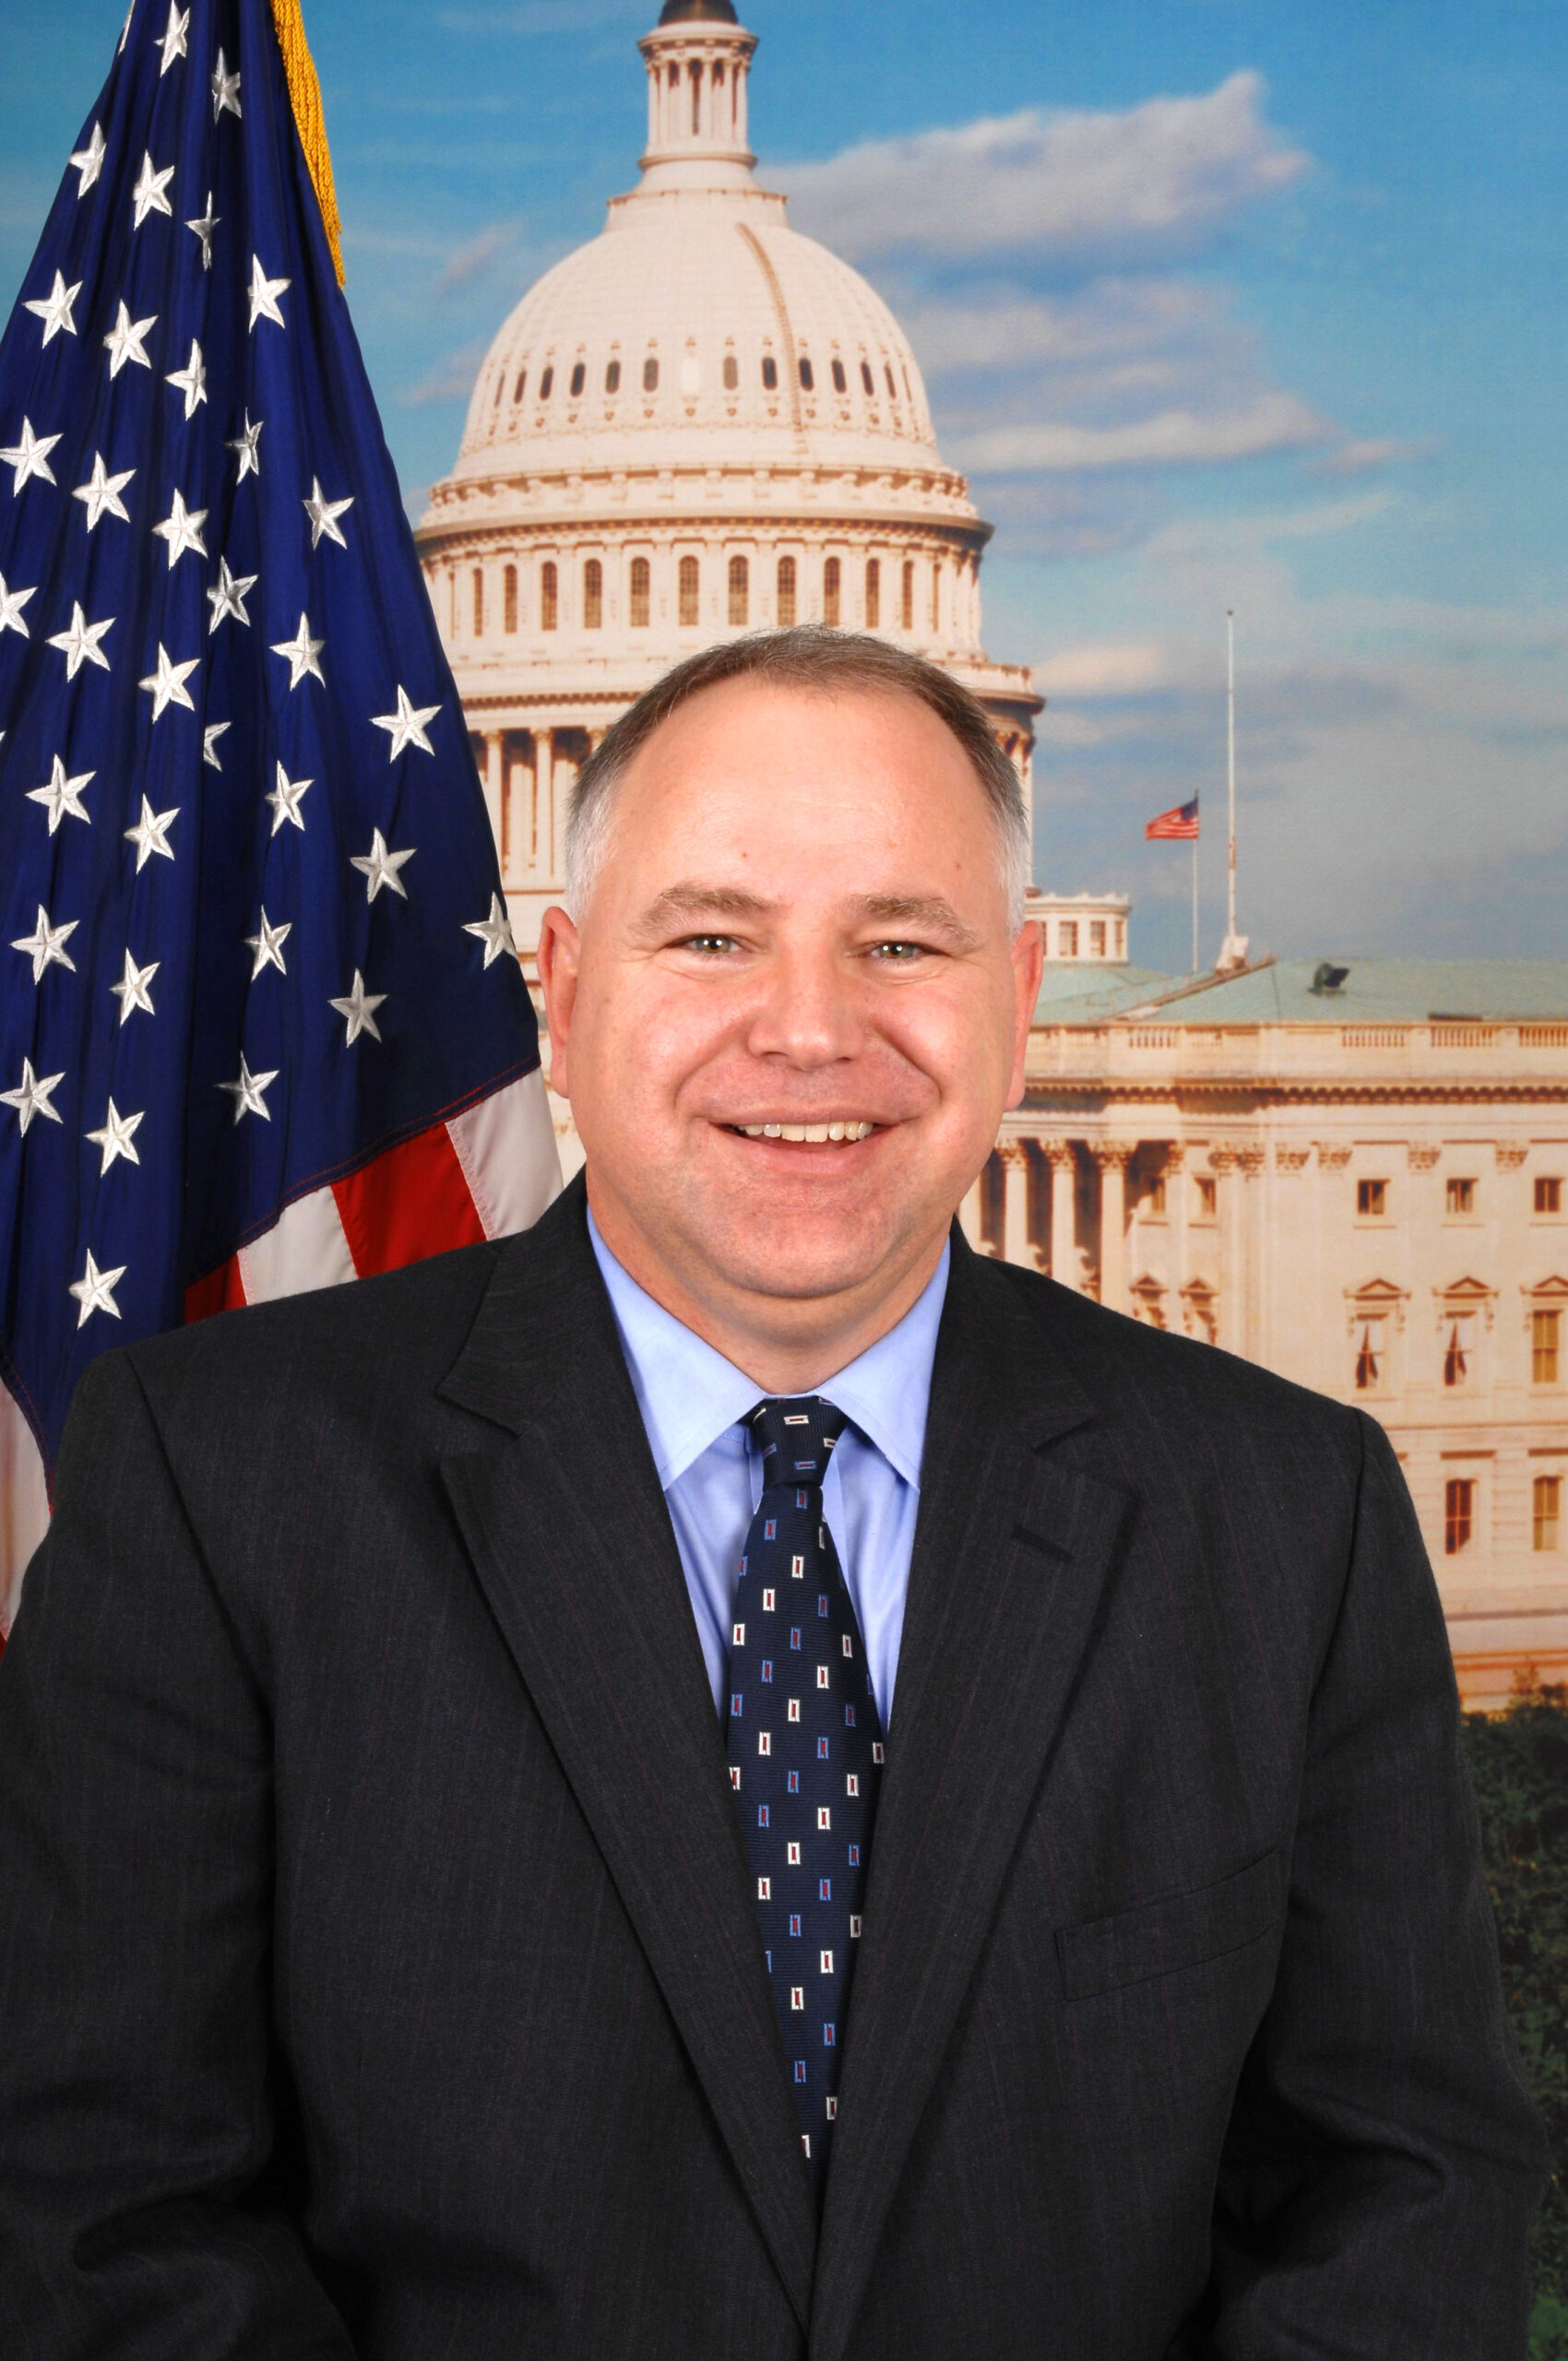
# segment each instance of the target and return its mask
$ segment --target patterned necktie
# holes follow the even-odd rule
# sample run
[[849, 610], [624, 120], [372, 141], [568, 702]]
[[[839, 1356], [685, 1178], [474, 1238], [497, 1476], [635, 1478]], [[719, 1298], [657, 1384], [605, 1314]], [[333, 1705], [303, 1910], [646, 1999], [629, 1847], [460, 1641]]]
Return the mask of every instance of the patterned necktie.
[[885, 1750], [862, 1638], [824, 1513], [822, 1480], [846, 1418], [821, 1397], [764, 1400], [747, 1420], [764, 1453], [764, 1488], [742, 1558], [731, 1636], [727, 1751], [755, 1881], [756, 1905], [809, 2172], [820, 2202], [837, 2111], [840, 2057]]

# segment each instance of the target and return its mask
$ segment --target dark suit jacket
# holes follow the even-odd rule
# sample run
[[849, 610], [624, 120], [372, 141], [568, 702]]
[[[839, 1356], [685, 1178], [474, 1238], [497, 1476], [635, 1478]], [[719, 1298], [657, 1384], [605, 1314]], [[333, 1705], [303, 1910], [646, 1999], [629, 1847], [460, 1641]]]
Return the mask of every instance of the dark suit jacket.
[[328, 1293], [218, 1319], [98, 1363], [73, 1411], [53, 1533], [31, 1571], [0, 1690], [0, 2349], [28, 2359], [517, 2361], [541, 2355], [652, 2361], [1163, 2361], [1163, 2356], [1514, 2358], [1524, 2352], [1526, 2236], [1542, 2153], [1508, 2039], [1443, 1622], [1404, 1485], [1375, 1425], [1207, 1347], [1162, 1335], [956, 1243], [933, 1383], [917, 1541], [824, 2220], [814, 2219], [759, 1944], [740, 1824], [677, 1553], [575, 1187], [530, 1234]]

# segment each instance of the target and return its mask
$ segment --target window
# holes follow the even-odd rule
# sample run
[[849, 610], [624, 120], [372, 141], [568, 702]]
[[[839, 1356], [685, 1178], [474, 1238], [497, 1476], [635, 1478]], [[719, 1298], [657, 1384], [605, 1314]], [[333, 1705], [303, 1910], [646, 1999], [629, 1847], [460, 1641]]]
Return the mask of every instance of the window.
[[518, 574], [516, 565], [509, 565], [505, 568], [504, 582], [504, 630], [510, 635], [515, 635], [518, 627]]
[[1561, 1511], [1562, 1480], [1559, 1475], [1544, 1475], [1535, 1477], [1533, 1484], [1533, 1548], [1538, 1552], [1556, 1552], [1560, 1545]]
[[501, 405], [505, 391], [505, 371], [501, 370], [497, 374], [493, 400], [493, 409], [498, 409]]
[[1443, 1384], [1450, 1389], [1462, 1389], [1468, 1381], [1473, 1352], [1473, 1314], [1459, 1313], [1452, 1316], [1449, 1323], [1449, 1333], [1443, 1358]]
[[901, 625], [908, 632], [914, 628], [914, 590], [915, 568], [912, 562], [905, 562], [902, 571]]
[[694, 60], [689, 68], [691, 87], [692, 113], [691, 129], [694, 136], [700, 135], [701, 65]]
[[1106, 935], [1105, 925], [1102, 920], [1092, 920], [1089, 926], [1090, 952], [1092, 956], [1103, 957], [1106, 950]]
[[1555, 1308], [1533, 1310], [1531, 1316], [1532, 1380], [1536, 1384], [1555, 1385], [1559, 1382], [1562, 1311]]
[[830, 365], [834, 389], [840, 394], [847, 393], [847, 380], [843, 362], [836, 357]]
[[1360, 1339], [1356, 1358], [1355, 1383], [1357, 1391], [1377, 1391], [1382, 1384], [1384, 1366], [1384, 1321], [1369, 1318], [1362, 1321]]
[[1444, 1548], [1447, 1555], [1460, 1554], [1469, 1546], [1473, 1532], [1476, 1484], [1474, 1478], [1450, 1478], [1445, 1485], [1444, 1519]]
[[1474, 1179], [1451, 1177], [1446, 1181], [1446, 1210], [1449, 1217], [1471, 1216], [1474, 1212], [1476, 1185]]
[[540, 381], [539, 399], [545, 402], [551, 397], [553, 385], [553, 367], [547, 367], [544, 371]]
[[780, 628], [791, 628], [796, 623], [796, 563], [793, 557], [784, 556], [778, 560], [777, 577], [777, 623]]
[[931, 630], [933, 635], [939, 634], [941, 627], [941, 596], [943, 569], [941, 560], [936, 560], [932, 564], [931, 589]]
[[476, 567], [472, 573], [471, 583], [473, 631], [476, 637], [483, 636], [485, 618], [484, 576], [481, 569]]
[[514, 403], [521, 403], [525, 396], [528, 380], [528, 372], [526, 367], [518, 373], [515, 385], [513, 396]]
[[609, 396], [613, 396], [618, 393], [621, 385], [622, 368], [619, 359], [612, 359], [607, 365], [605, 380], [605, 393]]
[[776, 358], [769, 353], [763, 357], [761, 365], [762, 382], [765, 389], [769, 391], [778, 390], [778, 367]]
[[1357, 1213], [1359, 1217], [1379, 1219], [1387, 1217], [1387, 1181], [1381, 1179], [1363, 1179], [1357, 1181]]
[[829, 557], [826, 562], [824, 573], [824, 620], [828, 626], [837, 627], [840, 623], [841, 597], [841, 563], [837, 557]]
[[455, 638], [457, 633], [459, 606], [457, 574], [455, 569], [448, 575], [449, 636]]
[[890, 365], [885, 365], [885, 372], [888, 395], [893, 399], [897, 399], [897, 389], [892, 370]]
[[862, 359], [861, 365], [861, 374], [863, 388], [867, 396], [874, 397], [875, 387], [873, 376], [869, 362]]
[[731, 626], [745, 626], [749, 619], [749, 564], [744, 555], [734, 555], [730, 559], [728, 573], [728, 617]]
[[1058, 955], [1065, 959], [1075, 960], [1078, 955], [1079, 930], [1077, 921], [1059, 921], [1058, 931]]
[[600, 629], [603, 623], [603, 570], [601, 561], [590, 559], [586, 562], [584, 571], [584, 626], [588, 629]]
[[722, 367], [722, 382], [726, 391], [737, 391], [739, 385], [739, 366], [737, 357], [732, 353], [728, 353], [724, 356]]
[[573, 398], [580, 397], [584, 391], [586, 381], [586, 364], [580, 361], [574, 367], [570, 381], [570, 393]]
[[1200, 1217], [1214, 1218], [1217, 1207], [1217, 1181], [1208, 1176], [1196, 1176], [1195, 1180]]
[[649, 561], [642, 556], [633, 560], [630, 571], [629, 599], [629, 621], [632, 628], [647, 628], [650, 620], [650, 588], [651, 575]]
[[912, 402], [913, 397], [907, 364], [901, 364], [901, 370], [907, 397]]
[[540, 588], [540, 622], [542, 630], [552, 631], [558, 627], [558, 570], [555, 562], [546, 561], [541, 567]]
[[1163, 1217], [1167, 1211], [1167, 1180], [1165, 1175], [1157, 1175], [1148, 1181], [1146, 1198], [1146, 1211], [1150, 1217]]
[[808, 356], [801, 355], [799, 362], [799, 378], [802, 388], [808, 392], [814, 390], [814, 385], [813, 363]]
[[698, 560], [688, 554], [681, 559], [678, 573], [678, 621], [683, 627], [695, 625], [699, 618], [699, 575]]
[[1534, 1182], [1534, 1209], [1537, 1215], [1560, 1216], [1562, 1209], [1562, 1182], [1561, 1178], [1552, 1176], [1537, 1176]]
[[655, 392], [658, 388], [659, 381], [659, 364], [657, 357], [650, 355], [645, 360], [642, 377], [643, 388], [646, 393]]
[[867, 560], [865, 581], [865, 623], [868, 629], [876, 630], [880, 624], [880, 561], [874, 558]]

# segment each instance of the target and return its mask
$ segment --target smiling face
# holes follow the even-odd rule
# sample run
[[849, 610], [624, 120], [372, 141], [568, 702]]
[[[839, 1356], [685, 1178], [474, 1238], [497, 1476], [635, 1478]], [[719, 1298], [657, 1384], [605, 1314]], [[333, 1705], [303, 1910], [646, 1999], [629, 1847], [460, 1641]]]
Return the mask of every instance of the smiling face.
[[1003, 1109], [1022, 1096], [1022, 1050], [1040, 973], [1038, 928], [1009, 936], [997, 830], [982, 788], [961, 748], [933, 713], [905, 694], [801, 692], [742, 678], [696, 694], [646, 740], [617, 786], [604, 853], [578, 922], [552, 909], [540, 944], [556, 1090], [570, 1099], [587, 1157], [589, 1202], [607, 1244], [648, 1292], [771, 1390], [801, 1390], [830, 1373], [900, 1319], [934, 1270], [953, 1214], [991, 1152]]

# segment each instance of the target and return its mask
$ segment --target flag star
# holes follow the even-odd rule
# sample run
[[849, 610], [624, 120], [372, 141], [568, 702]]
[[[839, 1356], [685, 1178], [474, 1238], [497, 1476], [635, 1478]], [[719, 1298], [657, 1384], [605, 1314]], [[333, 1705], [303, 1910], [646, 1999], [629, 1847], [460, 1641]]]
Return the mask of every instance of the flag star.
[[157, 314], [132, 323], [126, 303], [121, 300], [115, 326], [104, 336], [103, 342], [111, 354], [111, 380], [114, 380], [129, 362], [150, 369], [151, 363], [141, 338], [156, 325]]
[[196, 235], [201, 243], [204, 271], [211, 271], [213, 233], [220, 219], [213, 211], [213, 192], [208, 190], [205, 215], [189, 220], [184, 225]]
[[200, 531], [208, 511], [187, 511], [181, 492], [175, 490], [172, 495], [172, 506], [169, 518], [152, 528], [154, 537], [164, 539], [169, 546], [169, 567], [171, 571], [183, 554], [189, 550], [206, 558], [208, 554]]
[[59, 964], [75, 973], [75, 963], [63, 946], [80, 923], [74, 920], [56, 927], [52, 925], [45, 908], [41, 903], [38, 907], [35, 932], [31, 937], [14, 940], [11, 947], [31, 957], [35, 985], [41, 981], [45, 969], [50, 964]]
[[277, 784], [274, 791], [263, 800], [272, 808], [274, 815], [271, 833], [274, 836], [287, 822], [304, 833], [304, 824], [299, 809], [303, 797], [314, 782], [309, 778], [293, 781], [289, 780], [282, 762], [277, 764]]
[[395, 762], [410, 743], [430, 754], [434, 751], [423, 726], [437, 716], [441, 710], [440, 704], [428, 708], [414, 708], [403, 686], [397, 689], [398, 710], [395, 715], [373, 718], [373, 725], [389, 731], [390, 740], [389, 760]]
[[340, 546], [347, 548], [346, 540], [337, 522], [354, 504], [352, 496], [335, 502], [328, 502], [323, 494], [318, 479], [313, 476], [313, 495], [303, 503], [312, 524], [312, 548], [316, 548], [324, 535]]
[[124, 832], [125, 837], [137, 848], [137, 872], [140, 873], [149, 858], [155, 855], [173, 860], [175, 857], [167, 836], [168, 829], [179, 815], [179, 808], [154, 814], [148, 798], [144, 794], [139, 823]]
[[95, 185], [101, 174], [106, 151], [106, 143], [101, 125], [95, 120], [88, 147], [70, 155], [69, 164], [79, 172], [78, 202]]
[[398, 872], [403, 865], [413, 857], [416, 848], [396, 852], [390, 851], [380, 830], [376, 828], [373, 833], [373, 845], [368, 856], [351, 857], [350, 865], [367, 877], [367, 902], [374, 902], [382, 887], [386, 886], [407, 900], [408, 896]]
[[57, 334], [63, 332], [75, 336], [77, 332], [73, 315], [73, 303], [81, 291], [81, 281], [67, 289], [62, 273], [56, 268], [53, 290], [48, 297], [29, 301], [24, 307], [43, 321], [42, 344], [46, 348]]
[[126, 1265], [112, 1270], [100, 1270], [89, 1249], [87, 1253], [84, 1277], [69, 1287], [68, 1293], [79, 1303], [78, 1330], [94, 1312], [101, 1311], [118, 1319], [121, 1315], [113, 1299], [113, 1290], [125, 1275]]
[[90, 625], [87, 623], [81, 604], [74, 602], [72, 623], [67, 631], [51, 637], [47, 644], [64, 653], [66, 659], [67, 681], [74, 680], [84, 663], [90, 662], [101, 669], [110, 670], [109, 659], [101, 651], [101, 641], [114, 623], [113, 616]]
[[162, 57], [160, 73], [160, 79], [167, 74], [175, 61], [188, 56], [187, 40], [191, 11], [187, 8], [182, 12], [177, 5], [177, 0], [171, 0], [169, 19], [161, 39]]
[[260, 477], [258, 442], [266, 421], [250, 422], [247, 408], [244, 431], [240, 436], [228, 442], [226, 447], [239, 456], [238, 482], [243, 482], [248, 474], [254, 473]]
[[239, 96], [242, 77], [238, 69], [231, 76], [227, 71], [224, 52], [220, 46], [218, 53], [217, 65], [211, 82], [215, 125], [224, 111], [232, 112], [238, 118], [242, 117], [242, 108]]
[[30, 635], [28, 627], [21, 618], [21, 611], [35, 595], [36, 587], [8, 590], [5, 578], [0, 575], [0, 635], [9, 629], [25, 637]]
[[232, 724], [226, 721], [207, 725], [204, 731], [203, 764], [221, 773], [223, 765], [216, 751], [218, 740], [231, 730]]
[[166, 193], [168, 184], [174, 176], [175, 168], [172, 166], [160, 172], [154, 166], [149, 151], [144, 151], [144, 162], [137, 184], [132, 193], [135, 210], [134, 229], [139, 229], [152, 211], [172, 217], [172, 208]]
[[244, 940], [245, 948], [253, 953], [254, 960], [251, 981], [255, 981], [268, 965], [275, 967], [280, 974], [287, 973], [281, 947], [293, 929], [291, 921], [276, 926], [269, 923], [264, 906], [261, 909], [258, 933]]
[[170, 658], [163, 646], [160, 642], [156, 672], [139, 682], [138, 687], [153, 695], [152, 719], [155, 724], [169, 706], [174, 704], [194, 711], [194, 702], [184, 683], [189, 675], [198, 669], [199, 658], [178, 664]]
[[350, 1046], [363, 1032], [379, 1041], [382, 1038], [374, 1014], [388, 996], [385, 994], [367, 994], [362, 973], [356, 968], [350, 995], [330, 1000], [329, 1006], [347, 1020], [346, 1047]]
[[486, 970], [504, 952], [517, 956], [516, 944], [507, 911], [501, 896], [493, 892], [489, 915], [485, 920], [465, 924], [463, 931], [481, 940], [485, 944], [484, 967]]
[[21, 1083], [16, 1090], [0, 1093], [0, 1104], [15, 1109], [18, 1114], [21, 1134], [25, 1136], [34, 1117], [40, 1116], [62, 1123], [63, 1118], [51, 1102], [52, 1094], [65, 1079], [63, 1073], [45, 1078], [36, 1076], [30, 1060], [23, 1057]]
[[155, 962], [143, 968], [137, 967], [128, 948], [125, 957], [125, 970], [122, 981], [111, 987], [111, 992], [121, 1001], [120, 1026], [124, 1026], [137, 1009], [150, 1014], [155, 1013], [148, 988], [161, 963]]
[[270, 1121], [270, 1115], [265, 1102], [264, 1092], [278, 1077], [277, 1070], [260, 1074], [252, 1074], [243, 1053], [238, 1081], [222, 1083], [216, 1086], [235, 1098], [234, 1122], [237, 1126], [248, 1111]]
[[94, 770], [68, 778], [64, 759], [57, 753], [53, 760], [51, 781], [46, 785], [29, 791], [29, 800], [36, 801], [47, 808], [49, 835], [54, 836], [63, 817], [69, 815], [90, 825], [90, 817], [81, 801], [82, 792], [96, 775]]
[[315, 639], [311, 638], [308, 616], [302, 611], [296, 638], [291, 642], [274, 644], [271, 651], [288, 659], [291, 667], [290, 691], [295, 690], [308, 675], [325, 683], [318, 658], [325, 646], [325, 638]]
[[48, 464], [48, 455], [62, 438], [57, 434], [40, 438], [33, 432], [30, 420], [24, 416], [20, 442], [16, 445], [0, 449], [0, 461], [13, 468], [13, 495], [17, 494], [34, 475], [53, 484], [57, 481]]
[[144, 1120], [143, 1112], [121, 1117], [111, 1097], [104, 1125], [85, 1134], [89, 1143], [100, 1146], [102, 1154], [101, 1178], [107, 1173], [115, 1160], [122, 1157], [135, 1164], [140, 1164], [139, 1155], [134, 1144], [135, 1133]]
[[95, 453], [91, 477], [89, 482], [75, 489], [72, 496], [84, 502], [87, 511], [87, 530], [90, 535], [106, 514], [128, 523], [128, 513], [119, 495], [133, 478], [137, 470], [131, 469], [110, 476], [102, 454]]
[[253, 275], [249, 291], [250, 314], [250, 331], [254, 332], [258, 320], [265, 317], [282, 327], [286, 326], [276, 299], [291, 286], [291, 281], [286, 278], [268, 280], [258, 257], [253, 254]]
[[184, 414], [187, 421], [193, 417], [197, 407], [208, 400], [205, 365], [199, 343], [193, 338], [189, 361], [184, 370], [169, 374], [165, 382], [183, 393], [184, 397]]
[[[226, 560], [220, 558], [220, 582], [205, 593], [213, 609], [208, 635], [215, 634], [224, 618], [231, 617], [249, 628], [251, 620], [244, 603], [246, 595], [254, 587], [259, 576], [235, 577], [231, 572]], [[219, 728], [225, 729], [230, 725], [222, 724]]]

